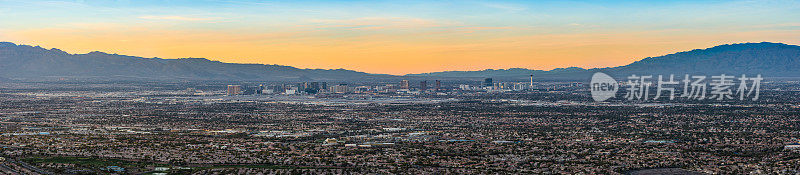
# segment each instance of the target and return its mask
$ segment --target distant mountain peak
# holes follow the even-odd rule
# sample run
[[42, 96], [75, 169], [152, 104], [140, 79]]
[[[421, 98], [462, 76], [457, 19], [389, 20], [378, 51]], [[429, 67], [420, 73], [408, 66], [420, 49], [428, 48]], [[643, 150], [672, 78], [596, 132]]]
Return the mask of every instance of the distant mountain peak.
[[762, 46], [787, 46], [800, 47], [798, 46], [790, 45], [782, 43], [764, 42], [759, 42], [755, 43], [742, 43], [726, 44], [715, 46], [708, 49], [731, 47], [739, 47], [743, 46], [747, 47]]
[[586, 70], [586, 69], [578, 67], [569, 67], [565, 68], [556, 68], [549, 71], [554, 72], [572, 71], [581, 71]]
[[14, 43], [10, 42], [0, 42], [0, 47], [11, 47], [18, 46]]
[[110, 55], [112, 54], [104, 53], [106, 52], [96, 51], [92, 51], [86, 54], [87, 55]]

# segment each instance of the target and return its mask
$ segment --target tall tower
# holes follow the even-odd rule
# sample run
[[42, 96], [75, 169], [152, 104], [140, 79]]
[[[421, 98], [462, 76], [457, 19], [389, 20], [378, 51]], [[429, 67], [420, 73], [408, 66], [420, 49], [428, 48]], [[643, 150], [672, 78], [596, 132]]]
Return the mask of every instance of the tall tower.
[[531, 74], [530, 77], [530, 83], [529, 87], [533, 87], [533, 74]]
[[441, 83], [440, 80], [435, 80], [435, 90], [438, 91], [439, 91], [441, 87]]
[[427, 90], [427, 81], [424, 80], [420, 82], [420, 90], [423, 91]]

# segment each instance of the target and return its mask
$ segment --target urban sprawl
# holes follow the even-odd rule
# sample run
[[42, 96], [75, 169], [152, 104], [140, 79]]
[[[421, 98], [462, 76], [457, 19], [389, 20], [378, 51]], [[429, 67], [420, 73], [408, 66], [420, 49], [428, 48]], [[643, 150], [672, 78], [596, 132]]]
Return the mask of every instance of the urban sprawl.
[[488, 78], [480, 80], [406, 80], [390, 82], [147, 82], [0, 82], [0, 174], [641, 174], [656, 173], [713, 174], [800, 174], [800, 82], [767, 78], [761, 83], [759, 100], [657, 98], [643, 101], [625, 99], [623, 89], [616, 97], [600, 103], [592, 100], [588, 82], [503, 81]]

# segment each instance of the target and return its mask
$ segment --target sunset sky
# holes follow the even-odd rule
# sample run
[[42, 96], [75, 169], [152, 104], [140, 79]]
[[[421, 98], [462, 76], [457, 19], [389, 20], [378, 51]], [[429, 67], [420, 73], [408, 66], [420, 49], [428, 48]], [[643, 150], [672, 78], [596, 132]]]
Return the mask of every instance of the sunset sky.
[[289, 65], [301, 68], [348, 69], [372, 73], [401, 74], [454, 70], [474, 70], [508, 68], [525, 68], [546, 70], [563, 67], [593, 68], [625, 65], [639, 59], [723, 44], [766, 41], [800, 45], [800, 1], [668, 1], [664, 2], [624, 1], [362, 1], [209, 1], [191, 0], [149, 1], [131, 0], [109, 1], [56, 1], [0, 0], [0, 41], [62, 49], [70, 53], [84, 53], [95, 51], [147, 57], [174, 58], [200, 57], [227, 62]]

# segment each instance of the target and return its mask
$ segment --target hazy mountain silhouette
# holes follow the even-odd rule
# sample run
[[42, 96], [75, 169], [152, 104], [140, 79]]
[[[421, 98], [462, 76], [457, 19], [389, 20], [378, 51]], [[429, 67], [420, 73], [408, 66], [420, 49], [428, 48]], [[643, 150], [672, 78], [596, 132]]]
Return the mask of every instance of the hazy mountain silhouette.
[[610, 68], [601, 70], [610, 74], [668, 74], [672, 73], [677, 74], [696, 74], [717, 75], [721, 74], [734, 75], [748, 74], [749, 75], [761, 74], [770, 77], [800, 77], [800, 46], [775, 43], [761, 42], [763, 43], [752, 43], [721, 45], [706, 49], [699, 49], [656, 57], [649, 57], [625, 66]]
[[548, 71], [535, 70], [515, 68], [509, 69], [474, 71], [458, 71], [438, 72], [419, 74], [411, 74], [406, 76], [439, 77], [491, 77], [503, 79], [525, 80], [532, 74], [539, 80], [586, 80], [595, 72], [603, 72], [616, 77], [629, 76], [633, 74], [640, 75], [671, 75], [682, 76], [686, 74], [695, 75], [707, 75], [707, 76], [724, 74], [731, 75], [739, 75], [743, 74], [754, 76], [758, 74], [767, 77], [800, 77], [800, 46], [775, 43], [761, 42], [763, 43], [750, 43], [721, 45], [706, 49], [699, 49], [656, 57], [649, 57], [624, 66], [609, 68], [584, 69], [580, 68], [561, 68]]
[[621, 77], [633, 74], [642, 75], [667, 75], [671, 74], [714, 75], [722, 74], [737, 75], [745, 74], [750, 75], [761, 74], [766, 77], [800, 77], [800, 46], [772, 43], [751, 43], [722, 45], [706, 49], [700, 49], [655, 57], [650, 57], [621, 67], [591, 69], [573, 68], [561, 68], [548, 71], [524, 69], [520, 68], [476, 71], [458, 71], [438, 72], [400, 76], [373, 74], [341, 69], [326, 70], [322, 69], [300, 69], [288, 66], [275, 65], [226, 63], [200, 58], [168, 59], [148, 58], [93, 52], [85, 54], [69, 54], [64, 51], [4, 42], [0, 42], [0, 82], [12, 79], [23, 80], [50, 80], [60, 78], [68, 78], [98, 80], [217, 80], [246, 81], [374, 81], [408, 79], [476, 79], [489, 77], [501, 80], [526, 80], [532, 73], [536, 80], [586, 80], [595, 72], [601, 71], [616, 77]]
[[47, 80], [57, 78], [72, 78], [106, 80], [232, 80], [236, 81], [243, 80], [266, 81], [344, 81], [359, 80], [363, 81], [380, 80], [395, 77], [390, 75], [372, 74], [341, 69], [330, 70], [320, 69], [300, 69], [288, 66], [253, 64], [242, 64], [226, 63], [200, 58], [171, 59], [149, 58], [111, 54], [100, 52], [93, 52], [85, 54], [70, 54], [57, 49], [46, 49], [36, 46], [18, 45], [2, 41], [0, 45], [0, 76], [14, 79], [37, 80]]

